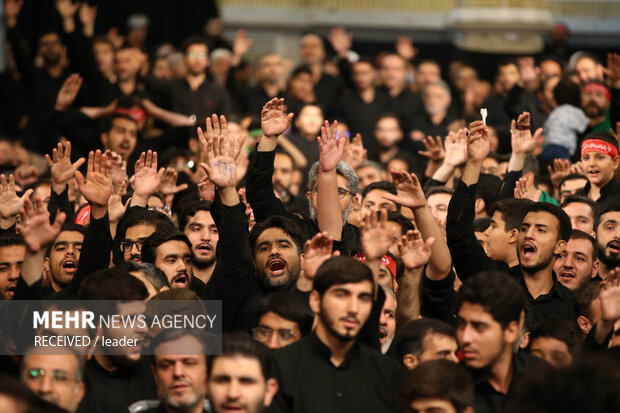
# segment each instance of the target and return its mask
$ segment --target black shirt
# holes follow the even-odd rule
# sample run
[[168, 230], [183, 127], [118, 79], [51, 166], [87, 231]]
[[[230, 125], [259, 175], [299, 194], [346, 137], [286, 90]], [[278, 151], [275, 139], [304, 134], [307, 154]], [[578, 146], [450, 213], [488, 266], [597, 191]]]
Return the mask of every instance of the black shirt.
[[[607, 206], [611, 204], [620, 204], [620, 185], [613, 176], [612, 179], [600, 189], [600, 196], [596, 203], [601, 207]], [[579, 191], [578, 194], [587, 197], [588, 194], [591, 188], [591, 183], [588, 181], [582, 191]]]
[[273, 353], [279, 388], [270, 408], [270, 412], [317, 412], [326, 413], [365, 412], [390, 412], [397, 411], [395, 398], [403, 372], [402, 367], [396, 362], [377, 351], [359, 343], [355, 343], [340, 366], [334, 366], [330, 360], [332, 351], [314, 334]]
[[[408, 89], [403, 89], [399, 95], [394, 97], [390, 96], [386, 88], [380, 88], [388, 97], [388, 111], [398, 114], [402, 121], [405, 128], [409, 127], [407, 120], [419, 114], [423, 111], [423, 106], [422, 101], [419, 95], [412, 92]], [[410, 131], [409, 129], [404, 131], [407, 136]]]
[[445, 137], [448, 133], [448, 126], [456, 119], [448, 113], [439, 124], [434, 124], [426, 111], [422, 111], [424, 112], [412, 118], [407, 119], [409, 125], [407, 129], [412, 130], [419, 130], [423, 132], [425, 136], [431, 136], [433, 137], [438, 136]]

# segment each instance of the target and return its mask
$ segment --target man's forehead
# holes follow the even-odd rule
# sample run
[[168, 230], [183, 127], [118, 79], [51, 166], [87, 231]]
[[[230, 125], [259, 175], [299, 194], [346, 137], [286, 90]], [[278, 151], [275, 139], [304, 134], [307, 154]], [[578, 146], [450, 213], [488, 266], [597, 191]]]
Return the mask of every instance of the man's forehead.
[[366, 292], [372, 293], [373, 285], [371, 281], [367, 280], [365, 280], [355, 283], [338, 284], [330, 286], [327, 291], [334, 290], [346, 290], [352, 292]]
[[282, 228], [276, 227], [270, 227], [265, 230], [261, 233], [257, 239], [257, 244], [264, 242], [272, 242], [280, 240], [285, 239], [293, 243], [295, 242], [292, 237], [285, 232]]
[[203, 210], [199, 210], [192, 216], [190, 216], [189, 222], [192, 223], [201, 223], [207, 225], [215, 224], [212, 215], [210, 211]]
[[12, 245], [4, 246], [0, 247], [0, 257], [4, 257], [2, 259], [3, 262], [9, 261], [7, 262], [14, 262], [18, 261], [23, 260], [25, 253], [26, 248], [25, 245], [21, 245], [15, 244], [17, 245]]
[[59, 242], [82, 242], [85, 236], [81, 233], [76, 231], [61, 231], [54, 242], [54, 244], [58, 243]]
[[551, 213], [547, 211], [531, 211], [526, 214], [523, 220], [523, 224], [538, 225], [543, 225], [550, 226], [550, 224], [558, 225], [558, 219]]
[[473, 322], [490, 322], [495, 321], [493, 317], [489, 311], [484, 307], [482, 305], [465, 301], [462, 304], [458, 312], [458, 317]]
[[605, 213], [600, 216], [600, 224], [598, 225], [601, 225], [608, 221], [613, 221], [620, 222], [620, 211], [610, 211]]
[[72, 368], [77, 364], [77, 356], [69, 354], [31, 354], [25, 356], [25, 366], [29, 368], [60, 369], [64, 370]]
[[263, 379], [262, 369], [258, 359], [239, 354], [233, 354], [231, 355], [219, 356], [214, 359], [211, 371], [211, 375], [223, 375], [235, 377], [253, 377], [259, 380]]
[[428, 203], [432, 203], [430, 201], [432, 198], [434, 204], [439, 204], [443, 203], [447, 204], [451, 198], [451, 194], [441, 192], [437, 192], [432, 194], [428, 196], [427, 201]]
[[190, 253], [190, 249], [188, 245], [184, 241], [178, 240], [170, 240], [160, 244], [157, 248], [157, 252], [166, 255], [177, 252], [180, 253]]
[[566, 253], [583, 253], [591, 257], [593, 248], [592, 244], [589, 240], [581, 238], [570, 238], [567, 244]]

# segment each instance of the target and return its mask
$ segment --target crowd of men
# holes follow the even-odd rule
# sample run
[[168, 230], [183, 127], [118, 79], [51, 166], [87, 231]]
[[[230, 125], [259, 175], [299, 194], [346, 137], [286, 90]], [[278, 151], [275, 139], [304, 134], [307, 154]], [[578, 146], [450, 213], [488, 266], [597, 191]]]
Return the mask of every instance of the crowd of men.
[[[455, 61], [447, 68], [432, 60], [419, 59], [410, 39], [400, 38], [391, 50], [367, 60], [352, 50], [353, 37], [342, 28], [332, 29], [327, 40], [309, 33], [300, 40], [301, 65], [293, 68], [278, 53], [266, 53], [252, 66], [243, 60], [253, 41], [241, 30], [227, 49], [219, 38], [190, 37], [178, 49], [166, 44], [147, 57], [144, 18], [133, 17], [127, 38], [95, 35], [96, 7], [67, 0], [55, 0], [63, 31], [42, 34], [35, 54], [28, 53], [17, 23], [23, 0], [4, 0], [4, 10], [12, 64], [0, 79], [3, 96], [0, 147], [0, 300], [117, 300], [120, 314], [131, 302], [151, 300], [221, 300], [222, 306], [222, 353], [210, 356], [202, 330], [126, 330], [139, 344], [106, 352], [99, 348], [55, 354], [39, 347], [14, 355], [15, 338], [0, 331], [0, 410], [4, 412], [393, 412], [620, 412], [620, 55], [609, 53], [605, 62], [587, 51], [568, 56], [549, 55], [501, 60], [493, 83], [479, 78], [475, 62]], [[336, 54], [327, 59], [327, 42]], [[146, 342], [154, 356], [142, 354]], [[112, 330], [92, 333], [113, 336]]]

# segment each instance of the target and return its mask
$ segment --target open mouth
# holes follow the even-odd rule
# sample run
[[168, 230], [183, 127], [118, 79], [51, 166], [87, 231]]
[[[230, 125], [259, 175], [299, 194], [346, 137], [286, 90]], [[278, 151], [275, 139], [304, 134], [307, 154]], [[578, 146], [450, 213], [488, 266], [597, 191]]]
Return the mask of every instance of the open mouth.
[[188, 284], [188, 278], [186, 274], [178, 274], [174, 279], [172, 283], [175, 288], [186, 288]]
[[6, 289], [6, 295], [12, 298], [14, 298], [16, 286], [16, 284], [11, 284], [13, 285], [9, 285]]
[[524, 244], [522, 247], [522, 254], [524, 258], [531, 258], [535, 255], [536, 251], [536, 249], [533, 245], [529, 244]]
[[574, 272], [570, 271], [561, 271], [560, 274], [561, 277], [566, 280], [570, 280], [575, 278], [576, 276], [576, 274]]
[[206, 255], [212, 252], [213, 250], [213, 249], [209, 244], [205, 243], [201, 244], [200, 244], [196, 247], [196, 251], [204, 255]]
[[620, 253], [620, 241], [614, 240], [610, 242], [607, 245], [609, 249], [612, 254], [616, 255]]
[[380, 335], [380, 339], [382, 343], [387, 337], [388, 333], [388, 332], [386, 327], [380, 327], [379, 333]]
[[77, 268], [77, 261], [76, 261], [72, 259], [66, 259], [61, 265], [61, 267], [66, 273], [73, 274], [76, 272]]
[[268, 262], [268, 269], [271, 274], [274, 275], [281, 275], [285, 272], [286, 268], [286, 265], [284, 261], [279, 259], [275, 259]]

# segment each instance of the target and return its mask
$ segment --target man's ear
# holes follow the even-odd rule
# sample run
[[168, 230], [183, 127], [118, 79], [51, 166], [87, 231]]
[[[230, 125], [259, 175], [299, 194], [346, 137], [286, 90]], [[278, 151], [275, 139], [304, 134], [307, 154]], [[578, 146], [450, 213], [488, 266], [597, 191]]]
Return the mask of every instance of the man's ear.
[[485, 211], [486, 205], [485, 201], [481, 198], [477, 198], [475, 201], [475, 213], [478, 214], [479, 214]]
[[49, 258], [47, 256], [44, 260], [43, 266], [43, 270], [48, 273], [50, 272]]
[[577, 317], [577, 323], [582, 332], [587, 335], [591, 330], [593, 326], [591, 321], [586, 317], [582, 315], [581, 315]]
[[597, 275], [599, 267], [599, 262], [596, 258], [595, 261], [594, 260], [591, 276], [591, 278], [593, 278]]
[[320, 310], [320, 302], [321, 298], [317, 290], [312, 290], [309, 297], [309, 305], [311, 309], [314, 314], [319, 314]]
[[521, 334], [520, 323], [516, 321], [511, 321], [504, 330], [504, 336], [505, 342], [510, 343], [514, 343], [520, 338]]
[[309, 201], [310, 199], [311, 193], [312, 192], [308, 191], [306, 193], [306, 197]]
[[511, 244], [517, 243], [516, 242], [518, 238], [519, 230], [515, 228], [511, 230], [510, 229], [509, 242]]
[[419, 359], [415, 355], [409, 354], [405, 354], [403, 357], [403, 363], [407, 370], [412, 370], [416, 368], [420, 363]]
[[358, 203], [359, 201], [360, 203], [360, 201], [358, 197], [358, 194], [356, 194], [356, 195], [352, 197], [352, 201], [351, 201], [354, 208]]
[[557, 240], [554, 250], [554, 255], [558, 256], [567, 249], [567, 241], [563, 240], [559, 240], [558, 242]]
[[269, 407], [278, 390], [279, 386], [278, 382], [275, 378], [271, 378], [266, 381], [264, 399], [264, 407]]

